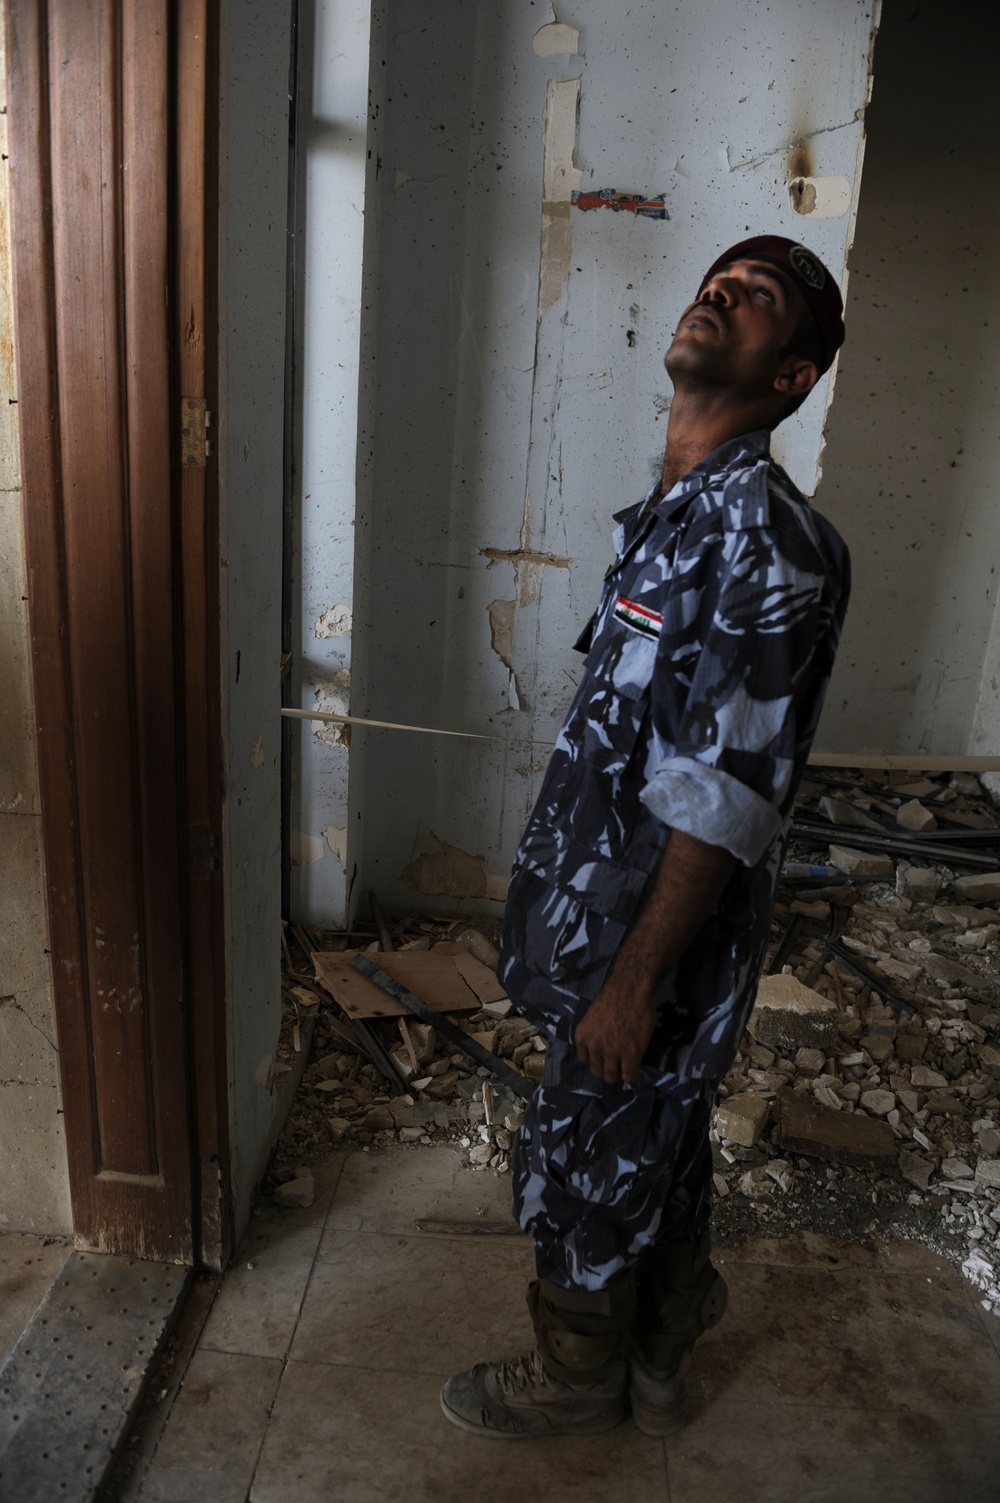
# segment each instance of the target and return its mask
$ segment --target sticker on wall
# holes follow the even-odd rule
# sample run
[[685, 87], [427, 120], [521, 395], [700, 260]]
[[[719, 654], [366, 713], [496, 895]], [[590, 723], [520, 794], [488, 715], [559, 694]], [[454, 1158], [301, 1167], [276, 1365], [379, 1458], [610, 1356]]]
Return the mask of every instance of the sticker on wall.
[[609, 189], [603, 189], [590, 192], [573, 192], [571, 201], [574, 207], [584, 211], [606, 208], [616, 213], [624, 212], [646, 218], [665, 221], [670, 217], [665, 204], [665, 195], [650, 197], [642, 194]]

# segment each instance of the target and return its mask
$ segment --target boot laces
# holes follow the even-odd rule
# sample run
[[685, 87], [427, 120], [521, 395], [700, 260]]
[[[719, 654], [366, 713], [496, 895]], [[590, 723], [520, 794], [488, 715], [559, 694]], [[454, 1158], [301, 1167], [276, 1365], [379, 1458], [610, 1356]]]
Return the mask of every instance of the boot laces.
[[549, 1386], [549, 1381], [535, 1349], [528, 1353], [508, 1360], [501, 1364], [497, 1373], [497, 1382], [501, 1393], [508, 1394], [524, 1392], [530, 1388]]

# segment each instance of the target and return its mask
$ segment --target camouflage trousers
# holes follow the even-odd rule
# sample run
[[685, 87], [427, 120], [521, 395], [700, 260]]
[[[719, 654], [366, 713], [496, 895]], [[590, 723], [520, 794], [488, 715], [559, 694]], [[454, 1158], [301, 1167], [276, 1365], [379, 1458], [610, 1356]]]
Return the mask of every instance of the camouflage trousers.
[[535, 1241], [538, 1275], [564, 1288], [595, 1290], [603, 1287], [618, 1271], [635, 1263], [643, 1250], [660, 1242], [699, 1239], [711, 1214], [712, 1164], [708, 1132], [716, 1081], [680, 1078], [644, 1067], [637, 1085], [608, 1086], [579, 1062], [573, 1045], [555, 1038], [550, 1042], [543, 1081], [530, 1101], [516, 1143], [512, 1166], [515, 1216]]

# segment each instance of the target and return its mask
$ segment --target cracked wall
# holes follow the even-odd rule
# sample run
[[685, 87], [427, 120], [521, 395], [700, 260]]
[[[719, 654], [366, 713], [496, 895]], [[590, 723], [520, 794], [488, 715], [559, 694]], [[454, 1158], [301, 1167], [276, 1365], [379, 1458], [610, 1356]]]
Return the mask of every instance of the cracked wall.
[[[474, 854], [464, 897], [482, 907], [482, 873], [504, 875], [580, 669], [572, 645], [592, 609], [609, 556], [613, 512], [643, 495], [663, 443], [670, 395], [661, 363], [674, 321], [717, 251], [755, 229], [802, 237], [840, 274], [849, 244], [862, 143], [874, 7], [852, 0], [825, 7], [812, 0], [749, 0], [736, 29], [726, 0], [636, 0], [625, 14], [589, 0], [566, 12], [540, 5], [440, 6], [389, 0], [373, 52], [363, 300], [364, 325], [354, 595], [337, 572], [351, 553], [350, 522], [329, 502], [329, 537], [339, 524], [340, 552], [302, 615], [313, 622], [333, 603], [352, 602], [351, 713], [365, 717], [475, 732], [495, 740], [457, 743], [355, 726], [350, 749], [352, 793], [345, 813], [338, 783], [325, 797], [316, 778], [307, 833], [347, 826], [359, 863], [355, 892], [374, 887], [387, 903], [412, 907], [414, 865], [437, 848]], [[808, 493], [816, 486], [827, 383], [780, 435], [777, 454]], [[580, 213], [572, 198], [608, 188], [654, 202], [663, 194], [668, 219], [627, 212]], [[303, 910], [320, 916], [333, 863], [328, 857], [300, 870]], [[339, 229], [332, 218], [309, 252], [324, 263], [336, 259]], [[427, 905], [454, 908], [463, 901], [451, 878], [447, 895], [420, 889]]]
[[[0, 874], [0, 1231], [21, 1230], [65, 1235], [72, 1227], [48, 948], [41, 823], [38, 793], [33, 693], [29, 649], [16, 387], [12, 328], [6, 114], [0, 114], [0, 488]], [[0, 55], [0, 81], [7, 75]]]

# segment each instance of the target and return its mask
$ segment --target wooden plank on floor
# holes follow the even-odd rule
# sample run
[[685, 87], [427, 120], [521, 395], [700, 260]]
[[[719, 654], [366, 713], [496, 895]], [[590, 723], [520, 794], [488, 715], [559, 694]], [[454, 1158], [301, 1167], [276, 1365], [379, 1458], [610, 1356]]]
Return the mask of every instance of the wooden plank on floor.
[[[378, 952], [378, 966], [438, 1012], [476, 1011], [483, 1003], [457, 964], [472, 958], [458, 944], [427, 951]], [[311, 957], [320, 983], [352, 1019], [408, 1016], [407, 1009], [393, 998], [386, 995], [351, 967], [351, 959], [359, 953], [356, 949], [342, 952], [314, 952]], [[487, 967], [480, 968], [490, 978]]]
[[0, 1372], [0, 1497], [23, 1503], [89, 1503], [126, 1430], [153, 1359], [168, 1328], [191, 1275], [190, 1268], [113, 1255], [72, 1252]]

